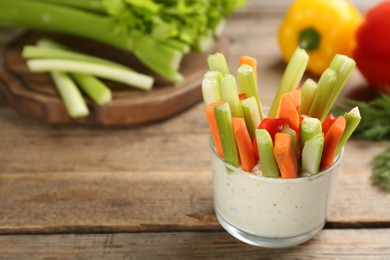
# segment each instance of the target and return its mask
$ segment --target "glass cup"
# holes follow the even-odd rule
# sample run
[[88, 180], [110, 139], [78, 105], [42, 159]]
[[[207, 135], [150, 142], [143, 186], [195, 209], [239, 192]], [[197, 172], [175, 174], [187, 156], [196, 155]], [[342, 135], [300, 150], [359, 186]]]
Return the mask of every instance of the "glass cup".
[[305, 242], [322, 230], [326, 222], [328, 207], [337, 176], [343, 153], [342, 151], [332, 166], [323, 171], [311, 176], [288, 179], [264, 177], [244, 171], [224, 162], [217, 154], [210, 138], [214, 196], [214, 206], [216, 215], [223, 228], [236, 238], [248, 244], [265, 247], [280, 248], [293, 246]]

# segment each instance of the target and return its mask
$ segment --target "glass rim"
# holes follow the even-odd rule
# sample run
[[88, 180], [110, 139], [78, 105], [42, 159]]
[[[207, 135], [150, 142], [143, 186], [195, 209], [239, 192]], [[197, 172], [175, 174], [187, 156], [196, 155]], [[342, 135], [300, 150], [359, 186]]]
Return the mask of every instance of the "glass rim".
[[341, 163], [341, 159], [344, 153], [344, 146], [341, 150], [340, 153], [335, 160], [331, 166], [316, 174], [309, 175], [295, 178], [280, 178], [282, 177], [277, 178], [267, 177], [258, 175], [251, 172], [245, 171], [230, 164], [224, 161], [224, 159], [219, 156], [216, 151], [213, 142], [211, 135], [209, 138], [209, 145], [213, 155], [228, 168], [237, 174], [246, 178], [252, 178], [256, 180], [265, 182], [282, 183], [289, 183], [304, 182], [319, 178], [334, 170], [333, 169]]

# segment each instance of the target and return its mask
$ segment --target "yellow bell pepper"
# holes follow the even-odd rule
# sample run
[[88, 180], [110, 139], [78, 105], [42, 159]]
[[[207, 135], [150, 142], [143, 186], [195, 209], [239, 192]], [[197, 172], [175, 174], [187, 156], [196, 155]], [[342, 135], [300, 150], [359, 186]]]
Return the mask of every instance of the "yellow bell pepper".
[[327, 68], [331, 60], [335, 54], [344, 54], [351, 57], [353, 49], [356, 44], [355, 37], [355, 33], [362, 21], [362, 17], [358, 10], [350, 3], [346, 0], [296, 0], [291, 5], [279, 29], [279, 43], [284, 59], [288, 62], [298, 45], [307, 51], [309, 58], [307, 69], [313, 73], [319, 75]]

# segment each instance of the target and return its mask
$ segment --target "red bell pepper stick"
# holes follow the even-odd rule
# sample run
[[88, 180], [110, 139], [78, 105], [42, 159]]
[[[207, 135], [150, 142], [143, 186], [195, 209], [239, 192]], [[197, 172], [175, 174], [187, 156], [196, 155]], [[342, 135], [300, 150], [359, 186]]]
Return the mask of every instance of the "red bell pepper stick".
[[[265, 129], [269, 133], [271, 137], [273, 142], [275, 141], [275, 135], [280, 132], [287, 123], [287, 119], [277, 118], [264, 118], [258, 127], [258, 129]], [[258, 153], [256, 137], [255, 137], [253, 141], [253, 145], [255, 153], [256, 158], [258, 159], [259, 157]]]
[[336, 120], [336, 119], [333, 114], [329, 114], [324, 120], [322, 123], [322, 132], [323, 132], [325, 136], [331, 126]]

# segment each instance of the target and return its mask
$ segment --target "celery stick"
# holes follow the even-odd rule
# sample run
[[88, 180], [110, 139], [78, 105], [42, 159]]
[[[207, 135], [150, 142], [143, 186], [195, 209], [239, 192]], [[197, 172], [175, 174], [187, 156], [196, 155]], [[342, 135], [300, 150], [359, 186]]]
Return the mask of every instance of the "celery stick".
[[316, 91], [317, 87], [317, 83], [313, 80], [309, 78], [309, 79], [306, 80], [302, 86], [301, 91], [301, 105], [300, 109], [299, 114], [307, 114], [313, 101]]
[[239, 99], [237, 87], [235, 79], [231, 74], [225, 74], [222, 78], [220, 83], [222, 100], [229, 103], [229, 104], [231, 111], [233, 117], [243, 117], [243, 113], [240, 101]]
[[29, 46], [25, 46], [22, 52], [22, 56], [27, 59], [60, 59], [78, 61], [83, 61], [93, 63], [100, 64], [108, 66], [117, 67], [128, 69], [130, 69], [121, 64], [89, 55], [76, 52], [68, 50], [42, 47]]
[[221, 81], [223, 74], [221, 72], [217, 71], [207, 71], [204, 76], [203, 78], [206, 79], [214, 79], [218, 81], [219, 82]]
[[144, 90], [149, 90], [152, 88], [154, 80], [152, 77], [135, 72], [130, 70], [117, 67], [114, 68], [112, 67], [100, 64], [95, 64], [90, 62], [74, 61], [59, 59], [32, 59], [27, 61], [27, 64], [30, 70], [34, 72], [62, 71], [66, 71], [72, 73], [81, 73], [90, 74], [99, 77], [119, 82]]
[[210, 50], [214, 43], [214, 36], [212, 30], [208, 30], [207, 32], [197, 38], [193, 46], [194, 50], [201, 52], [205, 52], [209, 50]]
[[295, 130], [291, 129], [288, 125], [289, 124], [285, 124], [282, 129], [281, 132], [284, 133], [289, 134], [291, 137], [293, 145], [293, 148], [296, 155], [298, 158], [298, 145], [297, 134]]
[[240, 166], [239, 154], [235, 139], [233, 127], [232, 122], [232, 117], [230, 108], [228, 103], [225, 102], [223, 103], [214, 107], [214, 109], [218, 127], [220, 132], [221, 141], [224, 158], [226, 162], [236, 167]]
[[347, 113], [343, 115], [346, 121], [346, 127], [340, 140], [337, 148], [336, 155], [338, 155], [341, 151], [341, 150], [344, 146], [360, 122], [361, 118], [360, 112], [358, 108], [359, 107], [355, 107], [352, 109]]
[[255, 97], [250, 97], [241, 101], [242, 108], [245, 121], [249, 134], [252, 140], [253, 140], [255, 135], [255, 131], [258, 127], [261, 121], [258, 107], [257, 102]]
[[325, 118], [333, 106], [339, 94], [343, 88], [345, 84], [349, 78], [356, 65], [356, 62], [352, 59], [344, 55], [337, 54], [333, 59], [330, 65], [329, 64], [329, 68], [334, 70], [337, 74], [337, 80], [333, 89], [327, 100], [325, 107], [323, 110], [323, 115], [320, 120], [326, 119]]
[[331, 69], [327, 68], [322, 74], [318, 82], [318, 84], [316, 92], [308, 114], [310, 116], [315, 117], [321, 120], [322, 121], [327, 115], [324, 110], [328, 101], [334, 90], [335, 85], [337, 80], [337, 76], [335, 71]]
[[322, 154], [324, 143], [324, 137], [323, 133], [319, 133], [310, 139], [305, 142], [305, 145], [302, 150], [302, 171], [306, 173], [313, 174], [317, 174], [319, 171]]
[[209, 69], [212, 71], [218, 71], [222, 73], [223, 74], [229, 74], [229, 70], [227, 62], [225, 57], [222, 53], [218, 52], [208, 56], [208, 60], [207, 58]]
[[87, 116], [89, 113], [87, 106], [78, 88], [77, 87], [68, 75], [62, 72], [51, 72], [51, 77], [52, 75], [53, 80], [68, 113], [70, 117], [75, 118]]
[[301, 124], [301, 133], [302, 147], [304, 147], [306, 141], [308, 141], [308, 140], [322, 132], [322, 127], [321, 122], [319, 119], [315, 118], [304, 118]]
[[205, 78], [202, 82], [202, 91], [203, 99], [206, 105], [207, 105], [214, 102], [221, 101], [221, 92], [219, 82], [215, 79], [209, 79]]
[[267, 130], [263, 129], [256, 129], [255, 134], [256, 132], [256, 137], [261, 166], [262, 174], [265, 177], [271, 177], [275, 178], [279, 177], [279, 172], [275, 158], [273, 154], [273, 144], [272, 139], [270, 135]]
[[241, 92], [246, 94], [247, 97], [255, 97], [259, 111], [261, 121], [264, 117], [258, 93], [258, 89], [256, 81], [254, 76], [253, 69], [250, 65], [244, 64], [239, 67], [237, 76], [238, 78], [238, 83], [241, 89]]
[[280, 101], [280, 99], [283, 94], [293, 90], [298, 86], [301, 79], [305, 71], [308, 61], [309, 57], [305, 50], [297, 47], [290, 60], [284, 72], [279, 86], [270, 109], [269, 116], [271, 118], [275, 118], [276, 116]]
[[112, 98], [112, 94], [110, 89], [102, 82], [96, 78], [92, 76], [84, 74], [74, 73], [72, 73], [71, 76], [81, 89], [93, 100], [99, 105], [103, 105], [109, 102]]

